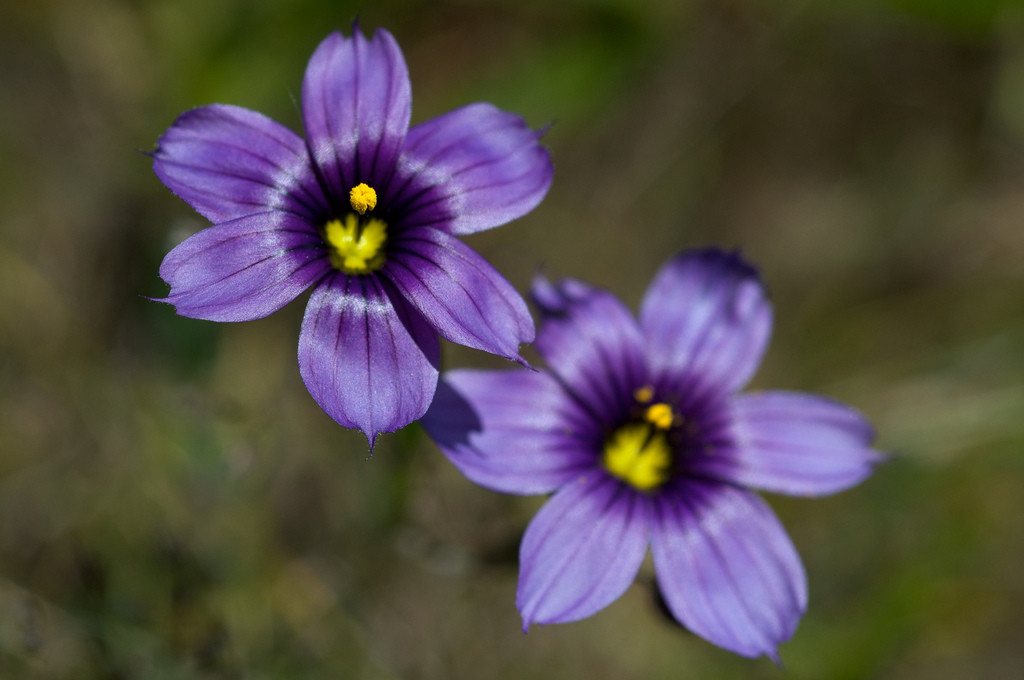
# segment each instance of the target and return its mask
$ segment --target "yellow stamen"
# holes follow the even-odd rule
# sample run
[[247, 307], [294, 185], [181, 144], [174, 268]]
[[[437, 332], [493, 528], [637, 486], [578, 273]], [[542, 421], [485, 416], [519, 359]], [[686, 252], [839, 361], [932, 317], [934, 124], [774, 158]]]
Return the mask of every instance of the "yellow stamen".
[[644, 415], [644, 419], [659, 429], [666, 430], [672, 426], [674, 418], [671, 407], [667, 404], [658, 402], [647, 408]]
[[646, 385], [634, 391], [634, 398], [639, 403], [646, 403], [651, 401], [654, 395], [654, 390], [652, 385]]
[[663, 484], [669, 477], [672, 459], [671, 450], [663, 433], [653, 431], [647, 424], [634, 423], [618, 429], [605, 444], [603, 461], [606, 469], [612, 474], [641, 491], [649, 491]]
[[369, 210], [373, 210], [377, 202], [377, 197], [374, 189], [364, 183], [360, 183], [350, 190], [350, 203], [353, 209], [361, 215], [364, 215]]
[[330, 253], [330, 260], [333, 266], [349, 274], [364, 274], [377, 270], [384, 262], [383, 246], [386, 240], [386, 225], [382, 220], [373, 219], [361, 224], [357, 216], [350, 213], [343, 220], [331, 220], [325, 226], [325, 238], [331, 248]]

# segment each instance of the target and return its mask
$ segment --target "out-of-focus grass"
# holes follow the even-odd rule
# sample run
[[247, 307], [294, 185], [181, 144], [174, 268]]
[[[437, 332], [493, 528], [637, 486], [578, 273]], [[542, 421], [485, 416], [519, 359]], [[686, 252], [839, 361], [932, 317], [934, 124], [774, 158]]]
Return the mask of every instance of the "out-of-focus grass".
[[[301, 301], [265, 320], [236, 326], [188, 320], [145, 298], [166, 292], [156, 273], [163, 253], [205, 223], [159, 184], [142, 154], [182, 110], [218, 100], [259, 109], [299, 130], [298, 94], [305, 62], [320, 38], [359, 15], [365, 29], [388, 26], [404, 48], [413, 81], [415, 122], [475, 99], [488, 99], [544, 125], [558, 172], [549, 198], [530, 217], [468, 240], [523, 289], [538, 267], [608, 286], [634, 304], [666, 254], [697, 244], [737, 246], [761, 266], [776, 303], [776, 336], [754, 386], [814, 390], [856, 404], [879, 426], [879, 446], [894, 455], [863, 487], [825, 500], [771, 498], [805, 559], [811, 586], [810, 612], [782, 654], [791, 678], [900, 678], [1014, 677], [1022, 666], [1020, 609], [1024, 604], [1024, 458], [1024, 192], [1024, 14], [1011, 3], [856, 2], [386, 2], [367, 7], [318, 1], [48, 2], [0, 7], [0, 228], [0, 678], [778, 677], [771, 663], [735, 658], [663, 621], [652, 604], [649, 567], [620, 601], [587, 621], [520, 632], [514, 604], [517, 538], [540, 501], [489, 494], [460, 477], [415, 427], [384, 439], [369, 461], [364, 438], [334, 426], [303, 390], [295, 359]], [[446, 364], [496, 365], [480, 354], [447, 346]]]

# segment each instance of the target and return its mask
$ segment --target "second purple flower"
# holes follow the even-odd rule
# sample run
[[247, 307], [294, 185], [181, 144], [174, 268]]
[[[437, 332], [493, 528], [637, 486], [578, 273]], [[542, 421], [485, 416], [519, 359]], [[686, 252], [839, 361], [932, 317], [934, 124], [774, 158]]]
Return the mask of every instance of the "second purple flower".
[[356, 28], [351, 39], [334, 32], [323, 41], [310, 59], [301, 90], [306, 140], [258, 112], [227, 105], [209, 105], [183, 113], [158, 141], [153, 169], [164, 184], [215, 224], [185, 240], [164, 258], [159, 275], [172, 287], [166, 300], [183, 316], [220, 321], [243, 321], [266, 317], [312, 287], [299, 337], [299, 365], [304, 382], [317, 403], [340, 424], [364, 431], [372, 446], [379, 433], [393, 431], [423, 416], [438, 384], [439, 337], [519, 361], [518, 344], [534, 340], [534, 326], [522, 297], [486, 260], [455, 237], [500, 225], [528, 213], [543, 199], [554, 173], [546, 150], [521, 118], [484, 103], [471, 104], [410, 128], [411, 89], [404, 58], [392, 35], [380, 29], [367, 41]]
[[669, 611], [687, 629], [722, 647], [745, 656], [767, 655], [778, 661], [778, 645], [791, 637], [806, 607], [807, 589], [803, 565], [783, 527], [756, 490], [808, 496], [832, 494], [865, 480], [882, 457], [870, 446], [875, 434], [866, 419], [852, 408], [816, 395], [779, 391], [738, 394], [755, 371], [766, 349], [772, 325], [772, 308], [756, 270], [735, 255], [708, 248], [672, 258], [653, 279], [636, 319], [614, 295], [572, 279], [555, 284], [539, 278], [532, 291], [543, 318], [536, 344], [549, 370], [457, 370], [446, 373], [423, 425], [451, 461], [472, 481], [498, 491], [520, 494], [553, 493], [526, 530], [521, 546], [517, 604], [525, 625], [575, 621], [594, 614], [618, 598], [634, 580], [649, 547], [658, 584]]

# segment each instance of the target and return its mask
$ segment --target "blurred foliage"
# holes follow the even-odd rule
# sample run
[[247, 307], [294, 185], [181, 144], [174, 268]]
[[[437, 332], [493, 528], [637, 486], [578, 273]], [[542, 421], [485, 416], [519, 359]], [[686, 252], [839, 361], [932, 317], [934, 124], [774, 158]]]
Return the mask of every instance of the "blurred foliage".
[[[387, 26], [405, 50], [414, 88], [414, 122], [481, 98], [545, 124], [557, 171], [551, 194], [538, 210], [516, 223], [469, 239], [522, 290], [538, 267], [612, 288], [633, 305], [666, 255], [691, 245], [739, 247], [762, 267], [776, 304], [776, 336], [755, 386], [812, 390], [856, 404], [873, 420], [892, 459], [861, 487], [829, 499], [771, 498], [805, 559], [811, 587], [810, 611], [782, 655], [791, 678], [915, 678], [1016, 677], [1024, 666], [1024, 571], [1024, 313], [1024, 7], [1007, 1], [912, 0], [635, 2], [628, 0], [389, 0], [368, 5], [314, 0], [46, 0], [0, 5], [0, 384], [0, 678], [752, 678], [781, 676], [767, 660], [741, 660], [685, 633], [657, 614], [649, 567], [621, 601], [583, 623], [521, 631], [514, 605], [517, 539], [541, 500], [504, 497], [475, 487], [457, 474], [415, 426], [387, 437], [369, 459], [363, 437], [334, 426], [303, 390], [295, 359], [301, 302], [261, 322], [233, 325], [188, 320], [145, 298], [166, 292], [156, 273], [162, 254], [204, 222], [156, 181], [144, 152], [184, 109], [216, 101], [254, 107], [300, 130], [298, 95], [305, 62], [330, 30]], [[496, 365], [476, 352], [446, 346], [446, 364]]]

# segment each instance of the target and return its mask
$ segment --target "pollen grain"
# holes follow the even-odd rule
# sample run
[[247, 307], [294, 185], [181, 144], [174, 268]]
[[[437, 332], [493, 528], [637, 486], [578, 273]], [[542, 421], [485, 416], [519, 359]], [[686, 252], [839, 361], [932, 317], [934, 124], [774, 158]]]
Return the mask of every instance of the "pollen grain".
[[359, 215], [364, 215], [368, 210], [372, 211], [375, 207], [377, 203], [377, 196], [374, 189], [364, 183], [360, 183], [351, 189], [349, 197], [351, 206]]

